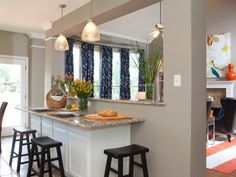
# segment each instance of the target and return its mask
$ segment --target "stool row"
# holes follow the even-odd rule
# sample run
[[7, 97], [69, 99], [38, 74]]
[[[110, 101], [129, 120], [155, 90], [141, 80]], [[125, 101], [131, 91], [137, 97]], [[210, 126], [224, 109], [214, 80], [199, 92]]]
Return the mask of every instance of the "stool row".
[[[12, 166], [12, 164], [13, 158], [17, 158], [17, 173], [21, 172], [20, 171], [20, 165], [22, 164], [29, 163], [28, 171], [27, 176], [28, 177], [36, 175], [43, 177], [45, 173], [49, 173], [49, 176], [52, 177], [52, 169], [51, 162], [57, 160], [58, 160], [59, 164], [61, 177], [65, 177], [60, 147], [62, 146], [62, 143], [54, 140], [48, 137], [36, 137], [36, 130], [33, 130], [29, 128], [24, 127], [24, 128], [20, 127], [18, 128], [14, 128], [13, 131], [14, 131], [13, 136], [12, 147], [11, 149], [9, 165]], [[57, 158], [51, 158], [50, 149], [52, 148], [56, 148], [57, 152]], [[39, 172], [35, 170], [32, 166], [34, 161], [36, 161], [39, 168]], [[19, 149], [17, 154], [15, 151], [15, 144], [18, 140], [19, 142]], [[22, 150], [23, 146], [27, 146], [27, 153], [23, 154]], [[22, 162], [22, 157], [24, 156], [28, 156], [29, 161], [26, 161]], [[45, 162], [49, 163], [48, 164], [48, 170], [45, 170]], [[38, 150], [38, 146], [39, 147], [41, 148], [41, 152], [39, 154]], [[41, 160], [39, 159], [39, 155], [41, 155]], [[30, 137], [34, 137], [31, 140], [30, 142]], [[45, 155], [47, 155], [47, 159], [45, 159]], [[19, 139], [17, 139], [18, 134], [19, 135]], [[34, 156], [36, 156], [36, 159], [34, 159]], [[31, 144], [31, 149], [30, 147]]]
[[[12, 129], [14, 131], [11, 151], [9, 165], [12, 166], [13, 158], [17, 158], [17, 173], [19, 173], [21, 164], [29, 163], [28, 171], [27, 176], [28, 177], [36, 175], [42, 177], [43, 177], [45, 173], [49, 173], [49, 176], [52, 177], [52, 166], [51, 161], [58, 161], [59, 165], [59, 169], [61, 177], [65, 177], [61, 152], [62, 143], [52, 139], [46, 136], [40, 137], [36, 137], [36, 131], [29, 128], [23, 127], [25, 128], [20, 127]], [[148, 171], [146, 159], [146, 153], [149, 152], [149, 149], [145, 147], [139, 145], [133, 144], [125, 147], [109, 149], [104, 150], [104, 152], [107, 156], [107, 160], [106, 164], [104, 177], [109, 177], [110, 170], [111, 171], [119, 176], [117, 177], [133, 177], [133, 170], [135, 165], [143, 169], [143, 176], [148, 177]], [[129, 175], [123, 175], [123, 159], [127, 157], [129, 158]], [[112, 158], [118, 159], [118, 171], [111, 167]], [[56, 148], [57, 156], [56, 158], [52, 158], [50, 152], [52, 148]], [[136, 155], [141, 155], [141, 163], [135, 162], [133, 157]], [[15, 152], [15, 143], [19, 140], [19, 146], [18, 153]], [[22, 150], [23, 146], [27, 146], [27, 153], [23, 154]], [[37, 162], [37, 164], [39, 171], [33, 168], [33, 162]], [[22, 161], [22, 157], [28, 156], [28, 161]], [[45, 161], [48, 165], [48, 169], [45, 171]], [[38, 146], [41, 150], [41, 152], [38, 151]], [[19, 139], [16, 138], [19, 134]], [[32, 137], [31, 142], [30, 137]]]

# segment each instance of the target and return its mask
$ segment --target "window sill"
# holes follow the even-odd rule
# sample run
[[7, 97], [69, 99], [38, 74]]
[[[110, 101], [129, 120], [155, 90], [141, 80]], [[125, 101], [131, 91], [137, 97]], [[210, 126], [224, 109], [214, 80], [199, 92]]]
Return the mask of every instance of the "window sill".
[[89, 101], [102, 102], [118, 103], [127, 104], [131, 104], [144, 105], [159, 106], [164, 106], [167, 105], [163, 102], [159, 102], [155, 101], [154, 102], [150, 101], [146, 101], [130, 100], [118, 100], [106, 99], [90, 98]]

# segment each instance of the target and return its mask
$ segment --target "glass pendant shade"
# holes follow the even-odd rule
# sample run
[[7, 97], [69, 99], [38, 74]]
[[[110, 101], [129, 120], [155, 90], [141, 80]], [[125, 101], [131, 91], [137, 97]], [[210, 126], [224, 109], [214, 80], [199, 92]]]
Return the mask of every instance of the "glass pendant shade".
[[92, 19], [89, 19], [83, 30], [82, 35], [82, 41], [86, 41], [91, 42], [99, 41], [100, 39], [100, 32], [98, 28], [94, 22], [93, 23]]
[[69, 48], [68, 42], [64, 35], [63, 34], [59, 34], [59, 35], [55, 42], [55, 50], [61, 51], [65, 51], [70, 49]]
[[157, 38], [159, 36], [160, 32], [160, 30], [158, 28], [157, 30], [153, 32], [153, 38]]

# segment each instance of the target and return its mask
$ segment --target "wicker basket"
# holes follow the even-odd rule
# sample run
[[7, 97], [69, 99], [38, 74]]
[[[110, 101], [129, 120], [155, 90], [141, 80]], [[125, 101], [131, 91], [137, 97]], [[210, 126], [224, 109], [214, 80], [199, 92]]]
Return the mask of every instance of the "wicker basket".
[[66, 106], [67, 97], [65, 95], [58, 98], [61, 98], [58, 100], [53, 99], [52, 97], [52, 93], [55, 92], [61, 92], [61, 90], [57, 89], [52, 89], [47, 93], [46, 97], [46, 101], [48, 108], [52, 109], [56, 109], [63, 108]]

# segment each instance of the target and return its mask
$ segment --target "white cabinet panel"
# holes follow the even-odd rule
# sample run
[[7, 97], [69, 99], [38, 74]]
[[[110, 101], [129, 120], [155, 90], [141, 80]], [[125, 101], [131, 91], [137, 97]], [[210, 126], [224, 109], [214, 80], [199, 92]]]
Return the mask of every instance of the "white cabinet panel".
[[36, 114], [31, 114], [31, 128], [36, 130], [37, 131], [36, 136], [41, 136], [41, 116], [35, 115]]
[[42, 117], [42, 136], [45, 136], [52, 137], [52, 120], [48, 119], [49, 118]]
[[89, 177], [88, 170], [89, 172], [88, 154], [89, 152], [89, 142], [88, 137], [81, 135], [75, 132], [69, 130], [68, 135], [68, 148], [69, 172], [73, 177]]
[[[68, 158], [67, 154], [68, 150], [67, 145], [68, 147], [67, 129], [67, 125], [59, 123], [58, 123], [54, 121], [53, 124], [53, 139], [63, 143], [61, 144], [63, 144], [61, 148], [63, 163], [64, 169], [67, 173], [68, 171]], [[57, 157], [56, 149], [54, 149], [53, 152], [53, 157]], [[55, 165], [58, 166], [58, 162], [56, 162]]]

